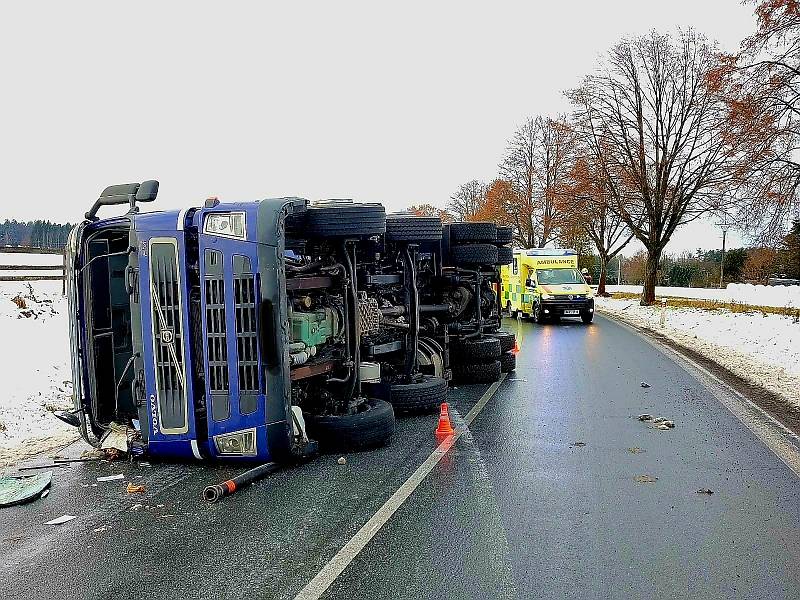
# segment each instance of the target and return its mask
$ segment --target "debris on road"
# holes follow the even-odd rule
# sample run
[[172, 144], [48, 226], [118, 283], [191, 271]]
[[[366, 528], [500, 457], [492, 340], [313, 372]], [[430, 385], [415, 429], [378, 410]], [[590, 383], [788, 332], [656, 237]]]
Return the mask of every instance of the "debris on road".
[[652, 415], [648, 414], [644, 413], [646, 414], [641, 414], [638, 416], [638, 420], [644, 422], [652, 421], [653, 419]]
[[654, 425], [653, 427], [660, 430], [669, 430], [674, 428], [675, 426], [674, 422], [670, 420], [665, 420], [661, 422]]
[[347, 461], [346, 462], [346, 458], [342, 456], [343, 457], [339, 457], [337, 461], [337, 464], [341, 465], [345, 465]]
[[632, 454], [638, 454], [646, 452], [647, 451], [643, 449], [638, 447], [632, 447], [627, 449], [628, 452]]
[[43, 492], [47, 491], [52, 482], [52, 471], [47, 471], [49, 472], [32, 475], [19, 475], [0, 477], [0, 507], [10, 506], [24, 503], [32, 501], [42, 497]]
[[76, 516], [70, 515], [67, 514], [44, 523], [46, 525], [57, 525], [65, 523], [72, 520], [76, 518]]
[[586, 446], [586, 443], [581, 441], [578, 441], [571, 444], [569, 445], [572, 447], [582, 447]]
[[112, 422], [110, 425], [110, 429], [104, 436], [101, 443], [101, 450], [116, 450], [120, 452], [127, 453], [128, 451], [128, 430], [127, 426]]
[[659, 478], [644, 474], [642, 475], [638, 475], [633, 478], [635, 482], [640, 483], [652, 483], [656, 482]]
[[116, 474], [114, 475], [97, 477], [97, 482], [105, 482], [123, 479], [125, 475], [121, 474]]
[[649, 388], [652, 386], [643, 380], [640, 385], [641, 385], [642, 388]]
[[711, 495], [714, 493], [711, 489], [705, 488], [701, 488], [697, 490], [696, 493], [701, 494]]
[[128, 494], [141, 493], [146, 493], [146, 487], [140, 484], [136, 484], [129, 482], [127, 486], [126, 490]]
[[664, 417], [654, 417], [649, 414], [642, 414], [638, 416], [638, 421], [649, 423], [650, 428], [662, 430], [668, 430], [675, 427], [675, 422]]

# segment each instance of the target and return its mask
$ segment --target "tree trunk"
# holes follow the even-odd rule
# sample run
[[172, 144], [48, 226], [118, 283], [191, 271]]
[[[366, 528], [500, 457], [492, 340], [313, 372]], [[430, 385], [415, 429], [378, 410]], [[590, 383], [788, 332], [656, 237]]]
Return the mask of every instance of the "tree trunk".
[[600, 270], [598, 282], [597, 296], [603, 297], [607, 296], [606, 289], [607, 271], [608, 261], [607, 257], [601, 255], [599, 256], [600, 264]]
[[645, 271], [645, 276], [643, 290], [640, 304], [644, 306], [655, 304], [655, 289], [657, 281], [657, 277], [662, 249], [660, 248], [648, 248], [647, 251], [648, 252]]

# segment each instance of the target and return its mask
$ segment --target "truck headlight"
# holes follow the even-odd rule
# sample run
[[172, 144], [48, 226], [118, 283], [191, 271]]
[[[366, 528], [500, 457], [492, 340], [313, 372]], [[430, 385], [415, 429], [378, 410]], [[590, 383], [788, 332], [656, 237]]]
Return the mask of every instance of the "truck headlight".
[[206, 215], [203, 229], [204, 233], [212, 235], [242, 239], [246, 239], [246, 225], [244, 212], [234, 212], [230, 213], [211, 213]]
[[232, 433], [214, 436], [214, 441], [217, 451], [221, 455], [256, 455], [256, 429], [249, 429]]
[[549, 294], [545, 293], [542, 293], [541, 296], [542, 299], [545, 300], [551, 299], [553, 296]]

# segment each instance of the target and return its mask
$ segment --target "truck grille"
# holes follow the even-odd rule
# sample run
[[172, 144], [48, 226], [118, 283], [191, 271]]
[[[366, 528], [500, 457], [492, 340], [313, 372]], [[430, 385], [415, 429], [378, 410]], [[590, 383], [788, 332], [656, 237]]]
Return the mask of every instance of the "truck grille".
[[245, 415], [256, 411], [257, 405], [257, 395], [260, 389], [259, 382], [257, 336], [256, 305], [256, 292], [255, 279], [252, 273], [250, 260], [246, 257], [237, 255], [234, 259], [234, 302], [237, 348], [238, 381], [240, 394], [239, 405], [240, 412]]
[[153, 323], [153, 336], [156, 383], [161, 428], [164, 433], [185, 433], [188, 429], [185, 377], [182, 308], [179, 273], [177, 240], [170, 238], [155, 238], [150, 241], [150, 265], [151, 311]]

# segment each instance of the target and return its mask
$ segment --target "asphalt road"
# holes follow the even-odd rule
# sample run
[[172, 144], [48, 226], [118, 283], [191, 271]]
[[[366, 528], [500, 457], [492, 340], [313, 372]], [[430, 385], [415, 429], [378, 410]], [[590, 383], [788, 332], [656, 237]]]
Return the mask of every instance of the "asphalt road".
[[[702, 380], [633, 332], [601, 317], [593, 325], [506, 323], [519, 336], [518, 370], [503, 382], [461, 438], [327, 590], [324, 598], [800, 598], [800, 479], [719, 401]], [[293, 598], [435, 450], [435, 415], [400, 419], [392, 445], [376, 451], [349, 455], [344, 466], [328, 455], [295, 469], [281, 471], [217, 505], [207, 505], [199, 498], [202, 488], [240, 470], [221, 466], [86, 463], [55, 470], [51, 494], [31, 504], [0, 510], [0, 580], [3, 598]], [[450, 392], [456, 425], [486, 391], [486, 386], [463, 386]], [[675, 430], [659, 431], [636, 419], [642, 412], [675, 420]], [[146, 484], [146, 494], [128, 496], [124, 481]], [[42, 523], [67, 513], [78, 517], [58, 527]], [[97, 476], [124, 473], [125, 480], [95, 484]], [[641, 474], [656, 479], [649, 484], [635, 481]]]

